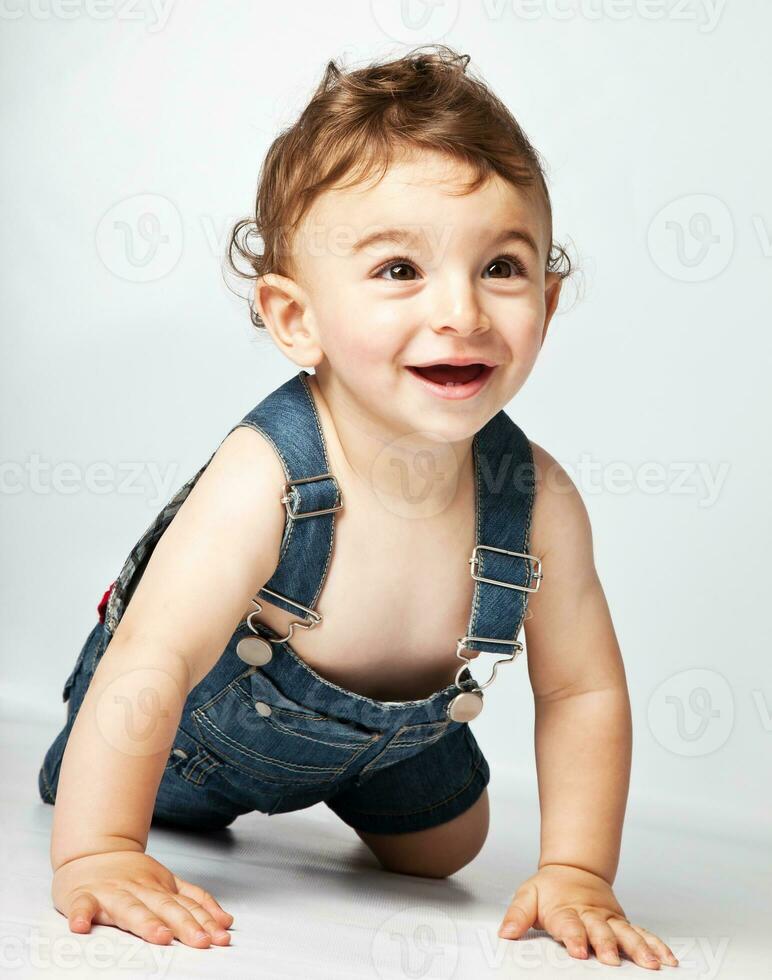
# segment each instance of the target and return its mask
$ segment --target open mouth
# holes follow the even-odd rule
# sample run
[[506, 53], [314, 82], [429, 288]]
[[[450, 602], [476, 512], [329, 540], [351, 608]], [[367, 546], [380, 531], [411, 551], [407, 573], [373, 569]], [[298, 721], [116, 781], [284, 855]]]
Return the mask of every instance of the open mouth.
[[411, 369], [436, 384], [451, 385], [460, 385], [469, 383], [479, 377], [486, 368], [481, 364], [473, 364], [462, 366], [456, 366], [441, 364], [420, 368], [416, 367]]
[[460, 366], [441, 364], [423, 367], [407, 366], [407, 370], [427, 387], [435, 393], [447, 398], [465, 398], [477, 393], [485, 384], [493, 372], [494, 367], [481, 364], [472, 364]]

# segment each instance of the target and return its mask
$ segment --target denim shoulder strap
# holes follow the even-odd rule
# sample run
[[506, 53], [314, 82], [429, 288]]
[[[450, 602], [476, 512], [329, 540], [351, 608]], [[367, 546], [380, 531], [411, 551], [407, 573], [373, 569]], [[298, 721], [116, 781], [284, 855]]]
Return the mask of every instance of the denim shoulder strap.
[[234, 427], [249, 426], [260, 432], [273, 446], [280, 460], [286, 476], [282, 500], [287, 513], [278, 564], [273, 576], [259, 592], [269, 602], [291, 613], [301, 610], [311, 621], [318, 622], [322, 618], [313, 609], [325, 580], [333, 548], [335, 512], [343, 508], [342, 494], [335, 478], [330, 471], [322, 429], [307, 381], [308, 372], [302, 371], [267, 396]]
[[[517, 639], [525, 617], [528, 593], [537, 591], [542, 577], [540, 560], [529, 553], [529, 539], [535, 490], [534, 465], [530, 442], [516, 423], [502, 410], [476, 434], [473, 442], [476, 482], [477, 520], [475, 545], [469, 561], [475, 583], [471, 615], [466, 636], [459, 641], [457, 653], [464, 661], [463, 648], [470, 648], [481, 652], [506, 653], [509, 662], [523, 649]], [[498, 661], [494, 662], [491, 678], [482, 688], [495, 679]]]

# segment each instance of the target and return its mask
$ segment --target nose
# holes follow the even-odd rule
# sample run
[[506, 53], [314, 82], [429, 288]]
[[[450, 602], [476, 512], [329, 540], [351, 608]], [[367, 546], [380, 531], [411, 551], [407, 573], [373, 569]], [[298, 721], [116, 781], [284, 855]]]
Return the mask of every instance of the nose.
[[440, 288], [441, 297], [435, 306], [434, 329], [439, 332], [451, 332], [463, 336], [486, 331], [489, 327], [489, 320], [480, 305], [473, 283], [457, 279], [452, 282], [446, 280]]

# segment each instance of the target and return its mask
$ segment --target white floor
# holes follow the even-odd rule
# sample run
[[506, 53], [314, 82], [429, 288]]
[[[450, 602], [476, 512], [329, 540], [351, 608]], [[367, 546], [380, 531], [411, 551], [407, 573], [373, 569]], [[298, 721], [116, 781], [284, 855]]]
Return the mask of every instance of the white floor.
[[[620, 968], [570, 959], [562, 946], [544, 933], [533, 932], [519, 942], [500, 940], [495, 934], [515, 888], [535, 867], [538, 820], [537, 800], [517, 797], [497, 778], [491, 785], [492, 826], [485, 848], [473, 863], [448, 880], [429, 880], [383, 872], [355, 834], [323, 806], [270, 817], [257, 813], [240, 817], [227, 831], [205, 835], [151, 828], [148, 851], [178, 874], [209, 889], [235, 918], [230, 947], [194, 950], [175, 941], [169, 947], [154, 946], [114, 927], [94, 926], [90, 935], [74, 935], [50, 901], [49, 837], [53, 808], [39, 801], [36, 783], [39, 760], [56, 732], [50, 724], [0, 722], [2, 773], [0, 784], [3, 830], [0, 971], [6, 977], [131, 978], [186, 977], [241, 978], [396, 978], [400, 980], [504, 978], [522, 974], [533, 978], [650, 973], [624, 959]], [[771, 856], [757, 843], [724, 836], [669, 830], [654, 819], [645, 820], [628, 812], [616, 892], [629, 917], [662, 936], [680, 959], [681, 967], [660, 970], [682, 978], [752, 980], [772, 975], [770, 932]]]

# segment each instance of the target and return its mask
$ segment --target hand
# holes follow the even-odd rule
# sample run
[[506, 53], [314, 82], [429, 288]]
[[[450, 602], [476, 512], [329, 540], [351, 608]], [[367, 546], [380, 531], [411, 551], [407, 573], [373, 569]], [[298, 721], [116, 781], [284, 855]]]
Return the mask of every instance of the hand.
[[677, 966], [678, 962], [669, 947], [652, 933], [629, 922], [606, 881], [593, 873], [567, 865], [552, 864], [544, 866], [521, 885], [508, 909], [498, 934], [502, 938], [519, 939], [531, 927], [545, 930], [565, 945], [570, 955], [577, 958], [588, 958], [588, 937], [599, 960], [610, 965], [620, 965], [618, 945], [637, 965], [658, 970], [661, 964]]
[[118, 926], [154, 944], [170, 944], [174, 936], [188, 946], [207, 948], [212, 944], [228, 945], [231, 937], [225, 929], [233, 923], [233, 916], [223, 910], [211, 895], [198, 886], [181, 879], [144, 852], [123, 850], [84, 856], [66, 862], [55, 871], [52, 886], [52, 896], [55, 907], [67, 917], [71, 932], [90, 933], [92, 923]]

